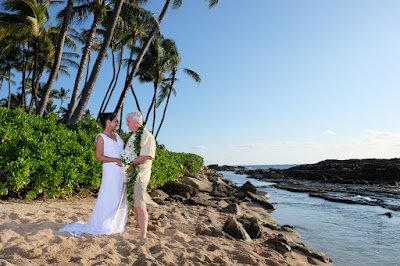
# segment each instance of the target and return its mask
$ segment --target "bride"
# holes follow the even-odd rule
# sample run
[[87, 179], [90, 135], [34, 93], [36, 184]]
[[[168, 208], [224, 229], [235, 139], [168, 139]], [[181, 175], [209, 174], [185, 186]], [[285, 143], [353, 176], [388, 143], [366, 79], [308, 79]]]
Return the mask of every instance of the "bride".
[[102, 113], [100, 116], [100, 122], [105, 130], [96, 137], [96, 159], [103, 162], [101, 186], [98, 195], [96, 203], [89, 220], [86, 225], [81, 222], [69, 224], [59, 230], [62, 232], [69, 232], [73, 235], [77, 236], [83, 233], [89, 233], [95, 235], [106, 235], [114, 233], [120, 233], [124, 232], [124, 228], [127, 221], [128, 213], [128, 207], [126, 190], [126, 186], [123, 181], [124, 177], [122, 170], [122, 163], [119, 158], [124, 148], [124, 144], [119, 135], [114, 132], [119, 123], [115, 113]]

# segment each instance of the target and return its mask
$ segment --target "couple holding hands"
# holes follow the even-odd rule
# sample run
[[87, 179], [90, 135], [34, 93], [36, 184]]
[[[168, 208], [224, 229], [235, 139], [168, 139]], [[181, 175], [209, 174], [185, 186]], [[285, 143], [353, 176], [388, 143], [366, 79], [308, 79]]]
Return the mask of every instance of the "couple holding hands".
[[100, 116], [100, 121], [105, 131], [96, 136], [96, 159], [103, 162], [101, 186], [98, 195], [96, 203], [89, 220], [86, 224], [80, 222], [69, 224], [59, 231], [65, 232], [69, 232], [74, 235], [80, 235], [83, 233], [89, 233], [95, 235], [105, 235], [124, 232], [128, 216], [127, 183], [131, 172], [132, 166], [137, 168], [136, 173], [135, 183], [133, 189], [134, 209], [137, 225], [136, 227], [140, 228], [140, 238], [145, 240], [146, 236], [148, 223], [148, 216], [145, 199], [147, 195], [146, 189], [150, 179], [151, 173], [152, 161], [155, 157], [156, 147], [155, 137], [143, 127], [143, 118], [140, 112], [128, 113], [126, 117], [128, 129], [132, 131], [132, 135], [126, 144], [124, 150], [124, 143], [120, 136], [114, 132], [118, 125], [117, 115], [114, 113], [102, 113]]

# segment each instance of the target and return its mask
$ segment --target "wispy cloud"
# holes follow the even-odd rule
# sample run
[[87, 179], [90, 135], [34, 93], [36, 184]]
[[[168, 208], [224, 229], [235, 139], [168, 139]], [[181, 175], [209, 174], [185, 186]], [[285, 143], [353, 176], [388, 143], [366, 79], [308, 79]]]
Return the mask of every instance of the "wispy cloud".
[[199, 150], [206, 150], [207, 148], [207, 146], [201, 145], [197, 145], [199, 146], [192, 147], [192, 149]]
[[332, 130], [327, 130], [323, 132], [323, 135], [330, 136], [332, 136], [337, 135], [335, 134], [337, 133]]

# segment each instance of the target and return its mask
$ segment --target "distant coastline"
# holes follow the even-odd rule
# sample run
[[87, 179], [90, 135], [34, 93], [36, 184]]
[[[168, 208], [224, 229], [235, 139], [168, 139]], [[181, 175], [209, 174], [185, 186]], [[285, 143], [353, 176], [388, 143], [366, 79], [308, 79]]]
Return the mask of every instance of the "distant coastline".
[[246, 175], [250, 177], [275, 183], [274, 187], [295, 192], [302, 192], [309, 193], [309, 196], [322, 198], [326, 200], [345, 203], [377, 206], [396, 211], [400, 210], [400, 174], [400, 159], [361, 159], [339, 160], [327, 160], [312, 164], [299, 165], [287, 168], [280, 168], [266, 167], [250, 168], [243, 166], [226, 166], [210, 165], [209, 167], [217, 171], [231, 171], [237, 174]]

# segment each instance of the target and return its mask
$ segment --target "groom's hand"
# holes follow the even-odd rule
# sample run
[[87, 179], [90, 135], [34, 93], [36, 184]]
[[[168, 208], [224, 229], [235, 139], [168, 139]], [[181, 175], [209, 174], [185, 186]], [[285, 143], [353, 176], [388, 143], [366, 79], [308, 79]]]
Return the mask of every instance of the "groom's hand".
[[134, 165], [141, 164], [148, 160], [153, 160], [154, 158], [150, 156], [147, 156], [141, 155], [137, 157], [133, 160], [132, 164]]

